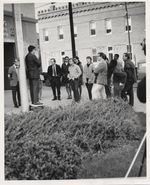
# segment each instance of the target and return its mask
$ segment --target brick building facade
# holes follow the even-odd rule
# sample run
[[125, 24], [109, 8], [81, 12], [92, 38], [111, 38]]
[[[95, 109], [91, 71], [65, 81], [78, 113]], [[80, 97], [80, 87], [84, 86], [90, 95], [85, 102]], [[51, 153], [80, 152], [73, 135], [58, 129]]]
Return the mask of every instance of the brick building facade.
[[[137, 64], [145, 61], [145, 57], [141, 49], [140, 43], [145, 36], [145, 2], [129, 2], [127, 3], [129, 18], [129, 28], [127, 28], [127, 22], [125, 8], [125, 4], [122, 2], [111, 2], [107, 3], [97, 2], [84, 2], [73, 4], [74, 31], [75, 34], [76, 52], [84, 66], [86, 61], [85, 59], [88, 55], [92, 56], [94, 61], [97, 52], [103, 52], [111, 59], [114, 53], [119, 53], [122, 60], [122, 54], [128, 50], [128, 33], [127, 29], [131, 30], [130, 31], [131, 42], [132, 56], [132, 60]], [[47, 71], [47, 66], [48, 68], [50, 58], [55, 57], [58, 64], [62, 64], [62, 60], [65, 55], [72, 57], [70, 31], [69, 18], [68, 5], [62, 6], [60, 2], [60, 7], [51, 6], [50, 8], [45, 10], [41, 10], [38, 12], [39, 28], [40, 41], [41, 53], [42, 59], [43, 71]]]

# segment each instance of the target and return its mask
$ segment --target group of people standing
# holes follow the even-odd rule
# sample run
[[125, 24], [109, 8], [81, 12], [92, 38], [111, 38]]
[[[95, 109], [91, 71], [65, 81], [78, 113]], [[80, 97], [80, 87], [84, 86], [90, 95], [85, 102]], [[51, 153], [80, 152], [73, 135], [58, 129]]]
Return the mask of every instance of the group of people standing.
[[[100, 98], [104, 99], [108, 97], [115, 96], [123, 98], [125, 100], [127, 100], [127, 95], [129, 95], [129, 103], [132, 107], [134, 103], [133, 89], [133, 85], [136, 81], [136, 73], [134, 64], [130, 61], [130, 54], [126, 53], [123, 54], [123, 62], [119, 59], [119, 55], [117, 54], [114, 55], [114, 59], [109, 62], [108, 59], [104, 53], [100, 52], [97, 56], [97, 62], [92, 62], [92, 58], [89, 56], [86, 57], [86, 64], [83, 68], [81, 61], [80, 63], [79, 57], [71, 58], [70, 59], [67, 55], [64, 59], [62, 66], [56, 64], [56, 61], [53, 57], [50, 61], [50, 65], [47, 71], [48, 77], [50, 81], [52, 90], [54, 96], [52, 100], [61, 100], [61, 92], [60, 90], [61, 84], [65, 85], [68, 96], [68, 99], [72, 99], [72, 91], [74, 98], [75, 102], [79, 102], [81, 98], [82, 90], [82, 86], [84, 83], [87, 89], [88, 95], [90, 100]], [[112, 89], [113, 86], [113, 91]]]
[[[67, 94], [69, 99], [75, 98], [74, 99], [75, 102], [80, 102], [81, 97], [82, 93], [82, 85], [85, 84], [88, 94], [90, 100], [100, 98], [104, 99], [112, 96], [112, 95], [120, 97], [127, 101], [127, 94], [129, 97], [129, 103], [132, 107], [134, 103], [133, 89], [133, 85], [136, 81], [136, 74], [135, 67], [130, 58], [130, 54], [126, 53], [123, 54], [123, 62], [119, 59], [119, 55], [115, 53], [113, 60], [109, 61], [104, 53], [100, 52], [97, 56], [97, 62], [92, 62], [92, 58], [89, 56], [86, 57], [86, 63], [84, 67], [78, 58], [80, 57], [70, 58], [67, 55], [64, 59], [62, 66], [57, 64], [55, 58], [50, 58], [50, 64], [47, 71], [47, 75], [50, 82], [53, 94], [53, 101], [57, 100], [61, 100], [61, 84], [65, 85]], [[29, 46], [28, 49], [29, 53], [26, 55], [25, 60], [26, 64], [27, 74], [29, 80], [31, 100], [32, 104], [39, 105], [43, 104], [39, 100], [40, 75], [41, 71], [41, 63], [39, 59], [35, 56], [36, 48], [33, 46]], [[20, 99], [19, 86], [19, 82], [17, 72], [17, 62], [15, 62], [13, 66], [8, 71], [10, 79], [11, 79], [15, 72], [16, 74], [17, 82], [11, 86], [16, 86], [12, 90], [13, 95], [13, 99], [15, 107], [21, 105]], [[18, 93], [18, 102], [17, 104], [16, 97], [16, 93]], [[71, 96], [73, 91], [73, 97]], [[13, 83], [13, 81], [10, 82]]]
[[[41, 94], [40, 88], [41, 88], [40, 78], [41, 70], [41, 63], [37, 56], [36, 55], [36, 47], [31, 45], [28, 48], [28, 53], [25, 58], [26, 70], [27, 77], [29, 81], [30, 91], [31, 103], [35, 105], [42, 105], [41, 101], [40, 103], [39, 101]], [[20, 105], [21, 107], [21, 102], [19, 84], [19, 73], [20, 61], [17, 59], [15, 59], [12, 66], [9, 68], [8, 73], [8, 77], [10, 80], [10, 84], [12, 91], [12, 95], [13, 99], [14, 107], [19, 108]]]
[[127, 100], [127, 96], [129, 96], [129, 103], [132, 107], [134, 103], [133, 86], [133, 85], [136, 81], [136, 73], [134, 64], [131, 62], [130, 58], [130, 54], [126, 53], [123, 54], [123, 62], [119, 59], [119, 55], [115, 53], [113, 60], [109, 61], [105, 54], [101, 52], [99, 52], [97, 58], [97, 62], [93, 65], [91, 57], [87, 57], [86, 60], [87, 60], [87, 64], [85, 65], [83, 74], [85, 83], [88, 90], [89, 95], [89, 99], [95, 99], [100, 98], [105, 99], [111, 97], [112, 95], [115, 96], [123, 98], [125, 100]]
[[83, 84], [82, 79], [83, 72], [83, 68], [80, 61], [78, 57], [74, 58], [69, 58], [67, 55], [64, 59], [64, 61], [61, 67], [57, 64], [56, 65], [56, 61], [53, 57], [50, 61], [50, 66], [48, 67], [47, 74], [50, 81], [51, 87], [53, 92], [53, 96], [54, 96], [52, 100], [61, 100], [61, 92], [60, 90], [61, 84], [65, 85], [68, 96], [68, 99], [72, 99], [72, 92], [73, 90], [74, 100], [77, 102], [79, 102], [81, 98], [82, 88], [81, 84], [82, 85]]

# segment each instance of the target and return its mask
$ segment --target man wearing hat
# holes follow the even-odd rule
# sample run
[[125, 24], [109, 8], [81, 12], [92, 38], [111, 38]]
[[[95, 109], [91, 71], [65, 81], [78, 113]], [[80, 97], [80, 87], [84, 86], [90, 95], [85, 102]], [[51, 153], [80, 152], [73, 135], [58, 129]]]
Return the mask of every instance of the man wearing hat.
[[12, 90], [12, 95], [14, 106], [14, 107], [19, 108], [17, 107], [21, 106], [20, 96], [19, 83], [19, 78], [18, 74], [19, 62], [16, 58], [15, 61], [14, 61], [12, 66], [10, 67], [9, 68], [8, 73], [8, 77], [10, 81], [10, 85]]
[[26, 55], [25, 59], [27, 71], [27, 77], [29, 78], [30, 92], [31, 100], [32, 104], [36, 105], [40, 105], [43, 104], [39, 102], [39, 96], [38, 98], [39, 90], [39, 86], [40, 72], [39, 67], [40, 69], [41, 63], [38, 58], [37, 58], [35, 54], [36, 52], [36, 47], [31, 45], [28, 48], [29, 53]]

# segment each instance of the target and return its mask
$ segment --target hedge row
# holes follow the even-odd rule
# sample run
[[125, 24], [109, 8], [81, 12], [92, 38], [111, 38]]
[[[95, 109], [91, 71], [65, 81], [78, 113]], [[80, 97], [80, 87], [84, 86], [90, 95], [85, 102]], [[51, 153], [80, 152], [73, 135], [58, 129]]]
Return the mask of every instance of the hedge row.
[[65, 108], [60, 107], [56, 109], [45, 108], [38, 112], [23, 113], [19, 115], [5, 115], [5, 179], [37, 179], [39, 180], [44, 179], [75, 179], [80, 170], [83, 169], [82, 160], [98, 153], [106, 152], [112, 148], [121, 146], [130, 142], [141, 139], [141, 135], [143, 130], [136, 114], [130, 106], [121, 100], [117, 99], [110, 99], [108, 100], [91, 101], [83, 104], [71, 105], [64, 107]]

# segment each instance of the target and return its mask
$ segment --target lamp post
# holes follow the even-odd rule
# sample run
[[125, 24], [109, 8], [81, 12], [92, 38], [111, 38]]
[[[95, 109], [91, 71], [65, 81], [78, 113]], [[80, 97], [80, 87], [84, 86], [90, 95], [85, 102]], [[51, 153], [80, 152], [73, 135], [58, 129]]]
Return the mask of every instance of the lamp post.
[[69, 9], [69, 13], [70, 27], [71, 37], [72, 51], [72, 57], [74, 58], [76, 55], [75, 43], [74, 34], [74, 30], [73, 17], [72, 8], [72, 4], [70, 1], [68, 4]]
[[129, 23], [129, 18], [128, 13], [127, 2], [125, 2], [125, 8], [126, 14], [127, 26], [128, 36], [129, 50], [126, 51], [130, 53], [130, 57], [132, 58], [131, 52], [132, 54], [131, 47], [131, 41], [130, 36]]

